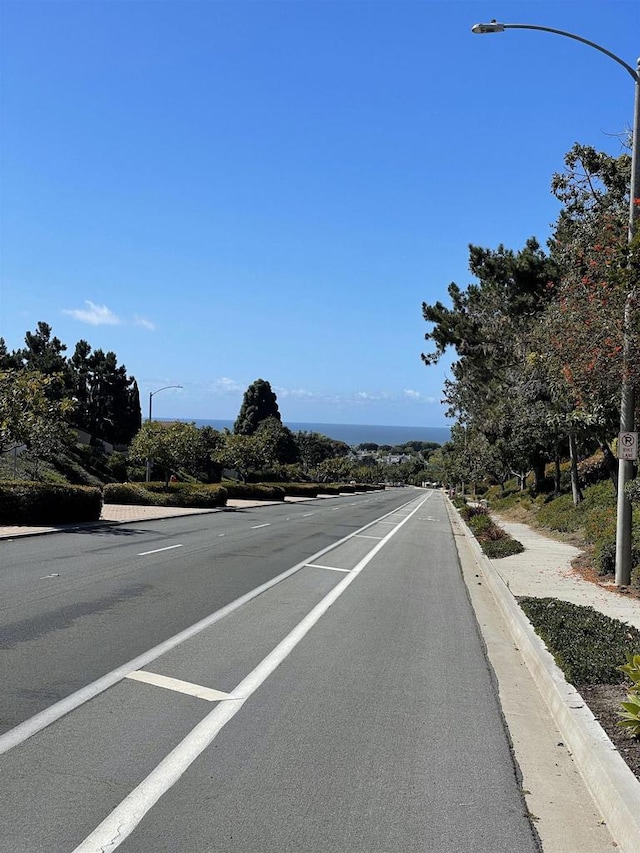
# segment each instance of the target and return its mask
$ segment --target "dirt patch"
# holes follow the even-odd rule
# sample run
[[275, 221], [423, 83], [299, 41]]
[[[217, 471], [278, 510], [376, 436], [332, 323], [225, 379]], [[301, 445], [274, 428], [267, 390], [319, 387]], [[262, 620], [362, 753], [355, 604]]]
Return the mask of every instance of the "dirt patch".
[[627, 689], [625, 685], [616, 684], [608, 685], [584, 685], [579, 688], [579, 692], [602, 727], [636, 777], [640, 780], [640, 739], [631, 736], [622, 728], [617, 725], [621, 708], [620, 703], [626, 699]]
[[613, 575], [600, 575], [594, 567], [591, 548], [586, 548], [572, 563], [572, 570], [583, 579], [607, 590], [628, 598], [632, 598], [640, 600], [640, 588], [632, 586], [626, 587], [618, 587], [615, 583], [615, 579]]

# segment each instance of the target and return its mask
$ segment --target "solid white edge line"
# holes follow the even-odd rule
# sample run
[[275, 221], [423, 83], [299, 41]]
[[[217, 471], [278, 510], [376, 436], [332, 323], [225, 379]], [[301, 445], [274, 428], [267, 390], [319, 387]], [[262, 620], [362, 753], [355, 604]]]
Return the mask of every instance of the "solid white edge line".
[[[316, 560], [355, 537], [360, 531], [365, 530], [396, 512], [395, 509], [326, 547], [261, 585], [243, 595], [203, 619], [87, 685], [24, 721], [0, 736], [0, 755], [8, 751], [123, 679], [132, 671], [142, 669], [154, 660], [217, 622], [235, 610], [306, 566], [308, 562]], [[416, 500], [415, 496], [401, 507], [406, 506]]]
[[203, 719], [94, 830], [74, 849], [73, 853], [107, 853], [117, 848], [127, 838], [164, 793], [170, 789], [250, 697], [288, 656], [296, 646], [373, 558], [413, 515], [430, 496], [426, 496], [423, 501], [377, 544], [371, 550], [301, 621], [233, 690], [228, 701], [220, 704]]
[[252, 527], [251, 529], [257, 529], [262, 528], [267, 526], [271, 526], [270, 523], [265, 523], [261, 524], [253, 526]]
[[181, 544], [177, 544], [168, 546], [161, 548], [139, 553], [138, 556], [143, 556], [162, 552], [178, 548], [184, 546]]

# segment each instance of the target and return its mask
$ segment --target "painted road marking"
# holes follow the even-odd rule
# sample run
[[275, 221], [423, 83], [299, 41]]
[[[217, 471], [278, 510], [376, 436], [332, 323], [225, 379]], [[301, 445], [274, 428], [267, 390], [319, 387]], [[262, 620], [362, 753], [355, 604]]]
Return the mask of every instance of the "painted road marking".
[[[216, 623], [234, 611], [305, 567], [308, 562], [318, 559], [349, 541], [357, 535], [356, 531], [327, 546], [273, 578], [253, 589], [206, 617], [97, 679], [34, 715], [8, 731], [0, 735], [0, 754], [4, 754], [98, 695], [121, 681], [128, 673], [143, 668], [164, 654], [180, 645]], [[363, 531], [370, 528], [376, 523], [391, 516], [397, 510], [393, 510], [359, 528]], [[415, 499], [410, 499], [406, 505], [412, 504]]]
[[308, 512], [310, 513], [305, 513], [300, 517], [308, 517], [314, 514], [313, 512]]
[[381, 540], [385, 537], [374, 536], [362, 534], [355, 534], [360, 538], [364, 538]]
[[134, 790], [130, 792], [90, 834], [74, 849], [73, 853], [103, 853], [114, 850], [127, 838], [164, 793], [171, 789], [191, 765], [204, 751], [253, 694], [291, 653], [311, 629], [386, 544], [422, 506], [427, 497], [371, 550], [298, 624], [235, 688], [228, 700], [217, 705], [147, 776]]
[[252, 529], [257, 529], [262, 528], [268, 526], [270, 526], [270, 523], [263, 523], [263, 524], [252, 526], [251, 530]]
[[45, 579], [56, 578], [54, 577], [59, 577], [59, 574], [57, 573], [52, 573], [50, 574], [39, 578], [42, 580]]
[[144, 552], [139, 553], [138, 556], [143, 556], [162, 552], [178, 548], [184, 546], [181, 544], [175, 544], [177, 545], [168, 546], [161, 548]]
[[323, 569], [347, 573], [351, 571], [350, 569], [347, 569], [330, 566], [323, 565], [311, 563], [306, 564], [307, 567]]
[[210, 702], [226, 700], [230, 698], [229, 694], [217, 690], [170, 677], [142, 670], [129, 673], [126, 677], [129, 679], [200, 698]]

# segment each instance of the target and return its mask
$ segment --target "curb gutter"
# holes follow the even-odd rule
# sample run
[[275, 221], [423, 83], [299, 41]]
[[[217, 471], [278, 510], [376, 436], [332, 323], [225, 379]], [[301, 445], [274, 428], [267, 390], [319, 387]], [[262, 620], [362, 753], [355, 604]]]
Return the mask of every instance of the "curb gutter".
[[448, 504], [452, 523], [459, 525], [468, 541], [478, 564], [525, 662], [559, 729], [588, 788], [622, 853], [637, 853], [640, 849], [640, 782], [624, 761], [578, 691], [566, 681], [563, 674], [501, 577], [453, 505]]

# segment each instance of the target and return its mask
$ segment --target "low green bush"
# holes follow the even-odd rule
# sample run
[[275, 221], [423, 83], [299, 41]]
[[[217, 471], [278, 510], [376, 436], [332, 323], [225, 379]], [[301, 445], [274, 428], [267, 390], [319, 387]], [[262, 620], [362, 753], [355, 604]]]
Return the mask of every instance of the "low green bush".
[[141, 483], [113, 483], [104, 485], [103, 493], [105, 504], [140, 505], [146, 505], [157, 506], [161, 505], [158, 497]]
[[544, 642], [568, 681], [575, 685], [622, 683], [625, 675], [617, 668], [629, 655], [640, 654], [640, 630], [600, 613], [592, 608], [551, 598], [521, 597], [519, 602], [534, 628]]
[[322, 483], [318, 485], [318, 494], [339, 495], [340, 493], [340, 486], [337, 484], [328, 484]]
[[285, 490], [283, 486], [271, 485], [255, 483], [241, 483], [230, 481], [224, 481], [222, 485], [226, 490], [228, 498], [255, 500], [262, 500], [283, 501], [285, 496]]
[[[285, 496], [306, 497], [312, 498], [317, 496], [321, 488], [317, 483], [289, 483], [285, 482], [279, 485], [279, 488], [284, 488]], [[267, 484], [271, 486], [275, 484]]]
[[122, 483], [120, 484], [107, 484], [104, 488], [104, 502], [110, 504], [144, 505], [174, 507], [210, 508], [225, 505], [227, 498], [227, 490], [218, 484], [171, 483], [166, 489], [162, 483]]
[[583, 524], [583, 516], [579, 508], [574, 506], [571, 493], [559, 497], [554, 500], [543, 505], [539, 510], [536, 517], [537, 523], [543, 527], [560, 532], [574, 532], [580, 528]]
[[0, 523], [11, 525], [53, 525], [97, 521], [100, 517], [102, 506], [102, 495], [100, 489], [94, 487], [25, 481], [1, 481], [0, 486]]
[[489, 559], [499, 559], [521, 553], [525, 550], [521, 542], [507, 535], [494, 540], [488, 539], [480, 542], [483, 551]]

